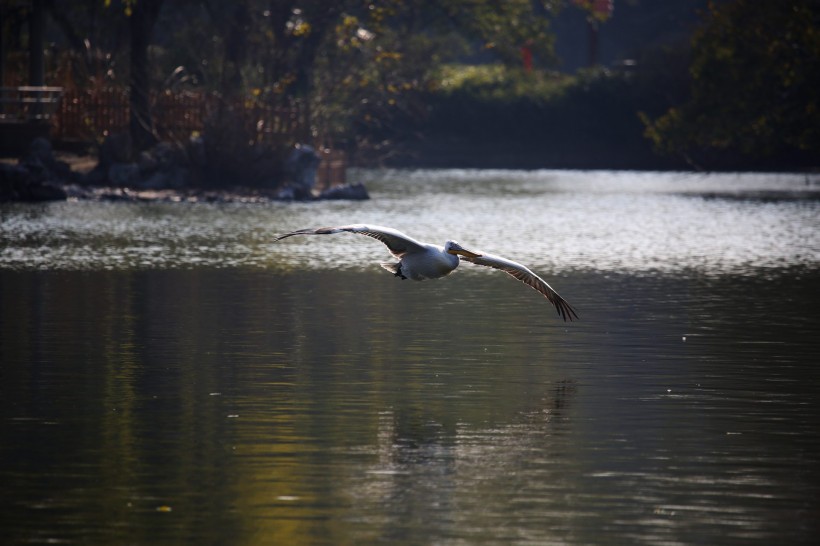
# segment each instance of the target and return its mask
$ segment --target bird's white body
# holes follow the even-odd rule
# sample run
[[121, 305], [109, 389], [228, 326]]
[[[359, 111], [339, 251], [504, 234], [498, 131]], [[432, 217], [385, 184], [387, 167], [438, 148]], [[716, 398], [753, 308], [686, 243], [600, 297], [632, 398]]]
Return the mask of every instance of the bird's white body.
[[448, 253], [443, 246], [428, 244], [423, 244], [423, 250], [404, 254], [398, 262], [389, 262], [381, 263], [382, 267], [398, 276], [408, 279], [420, 281], [421, 280], [434, 279], [446, 276], [457, 268], [459, 264], [459, 259], [458, 255]]
[[386, 269], [402, 279], [422, 280], [439, 278], [447, 275], [456, 269], [460, 263], [459, 256], [472, 263], [501, 270], [509, 274], [544, 295], [555, 307], [564, 320], [577, 318], [576, 312], [560, 295], [542, 279], [522, 264], [491, 254], [468, 250], [454, 241], [448, 241], [442, 246], [417, 241], [395, 229], [381, 226], [355, 224], [355, 225], [299, 230], [279, 236], [276, 241], [296, 235], [316, 235], [348, 232], [369, 236], [384, 243], [390, 251], [399, 261], [380, 264]]

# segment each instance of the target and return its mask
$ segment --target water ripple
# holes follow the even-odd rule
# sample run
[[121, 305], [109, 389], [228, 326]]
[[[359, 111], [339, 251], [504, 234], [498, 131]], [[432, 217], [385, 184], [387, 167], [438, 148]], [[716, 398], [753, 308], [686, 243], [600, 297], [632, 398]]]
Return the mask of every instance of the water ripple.
[[294, 239], [273, 245], [275, 235], [292, 229], [322, 225], [369, 223], [391, 225], [421, 239], [435, 242], [453, 238], [469, 246], [512, 257], [541, 271], [559, 272], [577, 270], [643, 272], [691, 270], [707, 274], [738, 273], [754, 269], [817, 265], [820, 261], [820, 215], [819, 182], [796, 174], [712, 174], [556, 171], [367, 171], [354, 171], [354, 176], [366, 182], [373, 198], [366, 202], [327, 202], [303, 204], [190, 204], [58, 203], [43, 205], [3, 205], [0, 209], [0, 267], [11, 269], [110, 269], [250, 266], [275, 269], [340, 267], [357, 269], [390, 256], [373, 241], [351, 242], [350, 236]]

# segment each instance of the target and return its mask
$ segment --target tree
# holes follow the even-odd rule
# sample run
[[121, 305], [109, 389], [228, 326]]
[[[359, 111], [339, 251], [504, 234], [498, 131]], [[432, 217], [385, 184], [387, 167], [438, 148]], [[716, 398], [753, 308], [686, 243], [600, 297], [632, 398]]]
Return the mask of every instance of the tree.
[[[563, 3], [557, 0], [415, 0], [336, 0], [242, 0], [228, 4], [214, 0], [202, 0], [181, 6], [176, 1], [167, 4], [163, 17], [172, 17], [175, 11], [197, 5], [204, 6], [205, 21], [200, 17], [197, 25], [180, 23], [173, 27], [175, 36], [168, 40], [159, 62], [167, 71], [183, 65], [188, 73], [201, 72], [201, 81], [231, 103], [242, 102], [260, 110], [275, 108], [285, 110], [296, 107], [308, 120], [293, 137], [303, 142], [328, 143], [353, 140], [385, 142], [405, 130], [404, 121], [424, 114], [420, 102], [421, 92], [430, 87], [437, 64], [458, 59], [495, 59], [510, 64], [520, 64], [520, 46], [530, 42], [537, 63], [549, 63], [554, 60], [548, 17]], [[238, 120], [237, 114], [226, 105], [224, 123]], [[241, 142], [256, 141], [262, 133], [245, 135]], [[263, 133], [267, 128], [257, 123]]]
[[30, 18], [29, 43], [29, 85], [36, 86], [40, 86], [44, 85], [44, 52], [43, 48], [44, 42], [45, 13], [43, 0], [33, 0]]
[[794, 0], [787, 2], [758, 2], [751, 0], [735, 0], [721, 5], [711, 4], [707, 19], [693, 37], [693, 56], [690, 68], [692, 80], [689, 99], [648, 124], [647, 133], [658, 149], [666, 153], [683, 155], [697, 161], [709, 154], [739, 154], [748, 158], [760, 157], [765, 158], [789, 157], [795, 154], [816, 158], [820, 148], [820, 44], [820, 4], [815, 0]]
[[[118, 35], [122, 28], [122, 13], [126, 15], [129, 40], [129, 106], [130, 110], [129, 133], [134, 150], [146, 149], [156, 142], [151, 111], [151, 91], [153, 83], [150, 74], [149, 46], [152, 42], [153, 29], [159, 17], [164, 0], [123, 0], [122, 9], [113, 7], [111, 0], [105, 0], [102, 12], [97, 2], [77, 2], [72, 5], [48, 0], [47, 4], [53, 18], [64, 35], [73, 54], [73, 73], [83, 74], [88, 81], [78, 84], [83, 87], [88, 85], [97, 86], [113, 82], [112, 53], [118, 49]], [[100, 52], [101, 47], [109, 49], [107, 53]], [[71, 83], [77, 86], [76, 75]]]
[[151, 42], [152, 31], [162, 6], [162, 0], [138, 0], [130, 9], [129, 17], [130, 23], [130, 74], [129, 85], [130, 121], [129, 128], [132, 144], [136, 150], [143, 150], [156, 143], [150, 106], [150, 97], [151, 83], [149, 79], [149, 71], [148, 48]]
[[[131, 113], [130, 130], [134, 148], [140, 150], [155, 141], [150, 105], [150, 93], [183, 84], [208, 94], [206, 137], [252, 149], [250, 157], [264, 148], [282, 148], [298, 141], [316, 144], [362, 141], [385, 143], [408, 132], [408, 122], [424, 115], [423, 93], [433, 84], [436, 66], [456, 60], [470, 62], [499, 61], [509, 65], [521, 65], [521, 47], [527, 45], [537, 66], [546, 66], [554, 60], [550, 18], [568, 0], [252, 0], [221, 1], [217, 0], [80, 0], [71, 3], [43, 0], [62, 35], [53, 50], [65, 82], [77, 82], [76, 87], [129, 86]], [[128, 65], [128, 81], [122, 81], [113, 69]], [[223, 152], [246, 164], [236, 148]]]
[[498, 61], [513, 66], [521, 66], [521, 47], [526, 44], [541, 65], [554, 62], [552, 36], [549, 32], [549, 17], [561, 4], [555, 1], [512, 0], [502, 2], [495, 0], [388, 0], [381, 2], [352, 2], [344, 9], [316, 57], [313, 98], [314, 121], [321, 133], [340, 133], [354, 136], [358, 144], [380, 153], [394, 147], [397, 140], [407, 138], [419, 120], [426, 115], [425, 94], [434, 84], [436, 73], [442, 64], [455, 61]]

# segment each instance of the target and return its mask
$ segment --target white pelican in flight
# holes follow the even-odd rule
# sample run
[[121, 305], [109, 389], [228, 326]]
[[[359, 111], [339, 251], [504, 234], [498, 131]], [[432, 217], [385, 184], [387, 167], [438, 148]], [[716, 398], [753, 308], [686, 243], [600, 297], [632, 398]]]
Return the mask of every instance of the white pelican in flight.
[[472, 263], [497, 269], [505, 272], [544, 295], [555, 307], [558, 313], [564, 320], [578, 318], [577, 312], [548, 283], [522, 264], [491, 254], [466, 249], [452, 239], [443, 246], [419, 242], [399, 231], [388, 227], [358, 224], [354, 225], [297, 230], [278, 237], [277, 241], [296, 235], [320, 235], [347, 232], [369, 236], [385, 244], [391, 252], [400, 261], [381, 263], [381, 266], [402, 279], [422, 280], [439, 278], [447, 275], [459, 266], [459, 256]]

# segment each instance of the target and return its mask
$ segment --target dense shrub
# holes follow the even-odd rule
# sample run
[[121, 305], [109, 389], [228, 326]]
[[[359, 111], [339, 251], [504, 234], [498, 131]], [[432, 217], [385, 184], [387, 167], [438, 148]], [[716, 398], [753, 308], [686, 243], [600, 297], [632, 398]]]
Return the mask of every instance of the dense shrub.
[[427, 94], [428, 115], [415, 130], [422, 135], [405, 156], [407, 160], [435, 165], [517, 167], [604, 168], [657, 168], [672, 166], [672, 162], [656, 156], [644, 134], [644, 126], [639, 114], [645, 108], [661, 108], [653, 103], [666, 104], [646, 82], [628, 70], [611, 71], [600, 69], [580, 73], [574, 76], [543, 71], [526, 72], [497, 65], [484, 66], [447, 67], [440, 72], [437, 86]]

